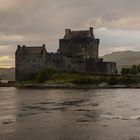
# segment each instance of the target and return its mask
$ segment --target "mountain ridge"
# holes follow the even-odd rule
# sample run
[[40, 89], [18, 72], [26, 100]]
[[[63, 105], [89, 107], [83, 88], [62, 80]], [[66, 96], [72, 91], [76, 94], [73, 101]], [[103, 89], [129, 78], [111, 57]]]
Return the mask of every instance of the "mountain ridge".
[[129, 67], [133, 65], [139, 65], [140, 63], [140, 51], [134, 51], [128, 50], [126, 51], [122, 51], [112, 52], [111, 54], [107, 54], [103, 56], [104, 60], [107, 61], [112, 61], [117, 63], [117, 67], [119, 71], [124, 67]]

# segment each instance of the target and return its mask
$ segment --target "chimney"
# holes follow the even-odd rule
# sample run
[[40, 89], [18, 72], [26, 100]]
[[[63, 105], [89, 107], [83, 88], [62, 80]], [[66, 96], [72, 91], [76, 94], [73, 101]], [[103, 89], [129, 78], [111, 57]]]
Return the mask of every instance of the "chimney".
[[43, 45], [41, 46], [45, 48], [47, 46], [45, 44], [41, 44]]
[[93, 27], [90, 27], [89, 29], [91, 34], [93, 34]]
[[93, 31], [93, 27], [89, 27], [90, 36], [94, 39], [95, 39], [95, 37]]
[[17, 48], [20, 48], [22, 46], [18, 45], [17, 44]]
[[70, 35], [71, 30], [69, 29], [65, 29], [65, 33], [66, 35]]

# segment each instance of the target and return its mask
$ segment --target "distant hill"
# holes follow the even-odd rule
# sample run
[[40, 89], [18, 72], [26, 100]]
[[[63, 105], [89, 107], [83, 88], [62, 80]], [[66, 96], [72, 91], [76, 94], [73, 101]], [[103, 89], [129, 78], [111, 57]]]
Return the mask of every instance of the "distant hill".
[[15, 68], [0, 68], [0, 78], [6, 80], [14, 80], [15, 78]]
[[121, 67], [129, 67], [133, 65], [137, 65], [140, 64], [140, 51], [121, 51], [119, 52], [114, 52], [110, 54], [104, 55], [103, 57], [105, 61], [112, 61], [117, 62], [117, 66], [119, 71], [123, 68]]

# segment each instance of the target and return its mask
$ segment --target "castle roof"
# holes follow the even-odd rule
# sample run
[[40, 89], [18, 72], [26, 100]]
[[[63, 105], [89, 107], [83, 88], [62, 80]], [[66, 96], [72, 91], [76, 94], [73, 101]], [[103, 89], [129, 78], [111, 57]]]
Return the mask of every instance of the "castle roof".
[[71, 38], [82, 38], [89, 37], [89, 31], [87, 30], [83, 31], [71, 31], [70, 35], [68, 36]]
[[21, 47], [21, 46], [18, 45], [17, 52], [20, 53], [33, 54], [40, 54], [45, 50], [46, 51], [45, 45], [41, 46], [32, 46], [26, 47], [25, 45]]
[[71, 31], [70, 29], [66, 29], [65, 32], [66, 32], [64, 38], [65, 39], [74, 39], [81, 38], [79, 39], [90, 38], [95, 38], [93, 32], [93, 28], [91, 27], [90, 26], [89, 30], [85, 30], [75, 31]]

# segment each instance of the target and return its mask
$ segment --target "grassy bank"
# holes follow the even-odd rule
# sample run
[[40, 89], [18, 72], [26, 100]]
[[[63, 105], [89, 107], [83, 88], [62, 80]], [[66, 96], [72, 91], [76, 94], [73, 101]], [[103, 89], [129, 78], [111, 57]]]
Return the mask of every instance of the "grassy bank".
[[55, 74], [47, 81], [45, 82], [50, 83], [51, 83], [55, 84], [53, 83], [60, 84], [68, 83], [77, 84], [97, 84], [103, 82], [107, 82], [109, 77], [105, 76], [98, 76], [100, 75], [96, 76], [98, 75], [94, 76], [96, 75], [91, 75], [83, 73], [72, 73], [64, 72], [62, 73], [60, 72]]
[[35, 79], [33, 79], [28, 81], [22, 82], [27, 84], [34, 83], [39, 83], [56, 84], [64, 84], [68, 83], [71, 84], [80, 85], [84, 84], [84, 85], [88, 84], [97, 85], [104, 83], [104, 84], [113, 85], [133, 85], [140, 84], [140, 76], [126, 75], [113, 75], [115, 76], [107, 75], [96, 75], [83, 73], [69, 72], [61, 72], [49, 70], [44, 70], [42, 71], [36, 75]]
[[123, 75], [117, 75], [113, 76], [105, 75], [95, 75], [80, 73], [56, 73], [58, 74], [54, 74], [51, 79], [48, 80], [47, 83], [60, 84], [68, 83], [77, 84], [94, 84], [98, 85], [99, 84], [106, 83], [110, 85], [123, 85], [136, 84], [140, 84], [140, 78], [139, 76]]

